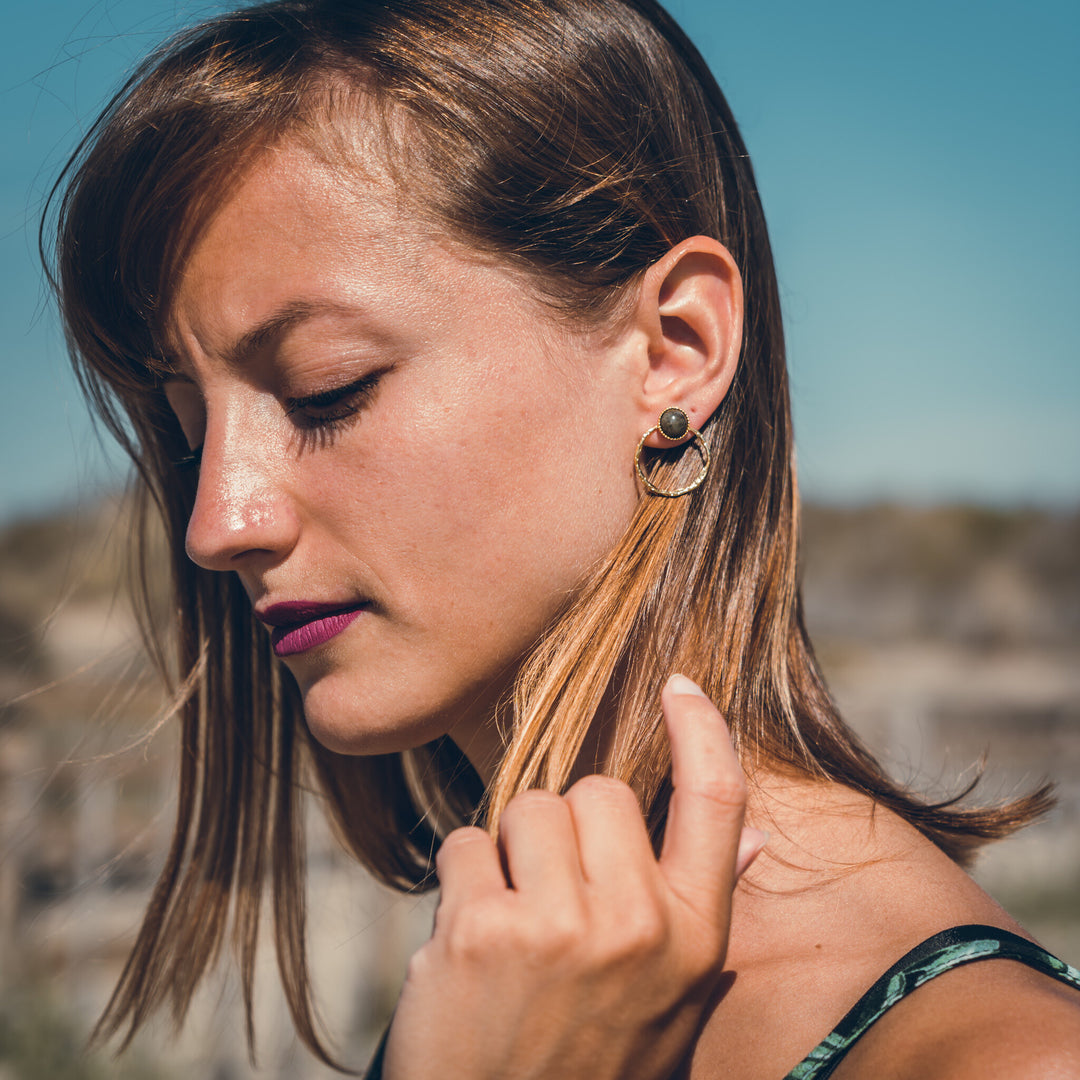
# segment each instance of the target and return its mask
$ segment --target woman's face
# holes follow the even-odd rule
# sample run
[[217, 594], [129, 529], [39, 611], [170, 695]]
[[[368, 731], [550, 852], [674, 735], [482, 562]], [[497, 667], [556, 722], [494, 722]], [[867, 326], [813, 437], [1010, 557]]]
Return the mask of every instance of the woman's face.
[[632, 461], [642, 421], [629, 392], [635, 335], [587, 335], [556, 327], [516, 275], [470, 254], [398, 205], [389, 181], [358, 179], [289, 143], [265, 153], [220, 208], [197, 242], [173, 296], [168, 325], [177, 373], [166, 392], [192, 446], [203, 447], [198, 492], [187, 535], [189, 557], [206, 568], [237, 572], [258, 615], [275, 624], [273, 644], [302, 689], [308, 723], [320, 742], [343, 753], [370, 753], [404, 749], [449, 731], [476, 762], [489, 765], [494, 744], [479, 722], [520, 659], [591, 567], [615, 545], [637, 503]]

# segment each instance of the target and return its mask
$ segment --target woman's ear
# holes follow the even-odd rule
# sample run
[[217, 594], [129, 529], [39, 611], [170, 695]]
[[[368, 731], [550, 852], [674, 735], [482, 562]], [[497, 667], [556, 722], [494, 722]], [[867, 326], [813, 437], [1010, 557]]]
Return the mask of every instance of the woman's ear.
[[[715, 239], [696, 235], [681, 242], [648, 269], [641, 282], [634, 322], [647, 343], [647, 357], [642, 358], [636, 384], [642, 432], [654, 426], [662, 410], [675, 405], [686, 413], [691, 427], [698, 430], [720, 405], [731, 384], [742, 347], [743, 297], [741, 276], [729, 251]], [[669, 447], [672, 443], [653, 432], [646, 445]]]

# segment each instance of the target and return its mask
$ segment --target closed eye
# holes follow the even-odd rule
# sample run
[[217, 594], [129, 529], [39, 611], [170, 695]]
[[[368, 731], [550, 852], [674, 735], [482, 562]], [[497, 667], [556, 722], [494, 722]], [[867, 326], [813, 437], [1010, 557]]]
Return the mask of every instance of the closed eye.
[[349, 421], [369, 402], [380, 379], [387, 370], [367, 374], [342, 386], [299, 397], [290, 397], [285, 400], [286, 415], [294, 418], [294, 423], [306, 430], [330, 429]]

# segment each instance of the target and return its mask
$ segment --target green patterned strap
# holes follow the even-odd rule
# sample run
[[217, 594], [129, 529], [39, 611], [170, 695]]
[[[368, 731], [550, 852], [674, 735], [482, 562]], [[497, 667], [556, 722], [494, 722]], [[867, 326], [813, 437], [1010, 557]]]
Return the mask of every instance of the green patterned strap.
[[[785, 1080], [824, 1080], [829, 1077], [855, 1042], [890, 1008], [918, 987], [945, 972], [968, 963], [995, 958], [1018, 961], [1080, 990], [1080, 972], [1029, 941], [1002, 929], [980, 925], [964, 925], [942, 931], [915, 947], [879, 978], [825, 1039], [788, 1074]], [[364, 1080], [380, 1080], [388, 1027], [364, 1076]]]
[[940, 932], [914, 948], [877, 980], [827, 1037], [788, 1074], [785, 1080], [824, 1080], [829, 1077], [852, 1046], [887, 1010], [920, 986], [943, 973], [968, 963], [996, 958], [1018, 961], [1080, 990], [1080, 972], [1029, 941], [1002, 929], [981, 925], [963, 925]]

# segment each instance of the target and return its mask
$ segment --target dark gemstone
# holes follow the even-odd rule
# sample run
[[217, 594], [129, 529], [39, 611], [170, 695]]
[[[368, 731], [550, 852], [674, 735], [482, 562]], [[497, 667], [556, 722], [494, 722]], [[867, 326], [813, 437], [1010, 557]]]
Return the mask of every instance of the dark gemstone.
[[659, 421], [660, 432], [669, 440], [676, 440], [682, 438], [688, 430], [688, 419], [685, 413], [680, 409], [673, 407], [665, 410], [661, 415]]

